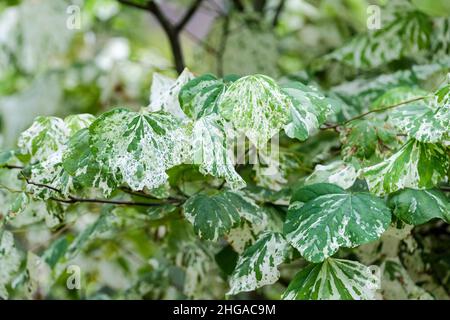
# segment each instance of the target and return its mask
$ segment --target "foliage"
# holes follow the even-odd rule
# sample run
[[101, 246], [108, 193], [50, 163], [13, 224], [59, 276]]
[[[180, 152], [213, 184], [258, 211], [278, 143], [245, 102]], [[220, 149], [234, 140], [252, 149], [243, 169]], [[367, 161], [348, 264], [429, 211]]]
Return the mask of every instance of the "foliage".
[[[349, 9], [344, 0], [340, 11], [327, 1], [224, 1], [225, 6], [199, 1], [174, 3], [186, 12], [178, 23], [161, 14], [156, 17], [164, 32], [149, 40], [146, 32], [134, 32], [137, 24], [148, 30], [148, 21], [141, 16], [174, 5], [132, 1], [131, 8], [113, 0], [80, 1], [85, 24], [79, 32], [64, 28], [65, 18], [57, 13], [64, 4], [43, 0], [0, 4], [0, 27], [10, 31], [0, 38], [0, 112], [3, 121], [0, 166], [0, 298], [113, 299], [255, 298], [292, 299], [449, 299], [449, 265], [450, 82], [449, 18], [436, 15], [447, 7], [444, 0], [430, 7], [421, 1], [394, 1], [382, 7], [382, 29], [365, 31], [358, 5]], [[210, 31], [187, 45], [179, 39], [189, 33], [190, 9], [214, 12]], [[55, 18], [38, 32], [28, 16], [37, 8]], [[70, 284], [76, 266], [82, 270], [80, 289], [73, 289]], [[304, 36], [305, 30], [317, 35], [315, 45], [306, 37], [300, 43], [295, 31]], [[160, 38], [166, 34], [173, 58], [164, 51]], [[331, 40], [328, 34], [331, 25], [341, 26]], [[309, 52], [296, 52], [297, 46], [311, 48]], [[140, 60], [153, 53], [155, 62]], [[295, 3], [302, 3], [303, 13], [296, 11]], [[353, 1], [365, 9], [369, 2]], [[200, 66], [195, 57], [204, 57]]]

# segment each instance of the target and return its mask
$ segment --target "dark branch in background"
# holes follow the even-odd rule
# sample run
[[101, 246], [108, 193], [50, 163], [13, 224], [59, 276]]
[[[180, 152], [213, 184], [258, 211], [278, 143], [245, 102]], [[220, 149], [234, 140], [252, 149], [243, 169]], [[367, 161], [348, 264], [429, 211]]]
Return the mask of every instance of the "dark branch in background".
[[286, 0], [281, 0], [280, 1], [277, 7], [276, 6], [274, 17], [272, 22], [272, 26], [275, 27], [278, 25], [279, 21], [279, 19], [284, 8]]
[[234, 6], [237, 10], [242, 12], [243, 10], [244, 12], [244, 7], [241, 1], [239, 0], [233, 0], [233, 4]]
[[262, 13], [264, 10], [266, 6], [266, 0], [254, 0], [253, 5], [254, 10], [255, 12]]
[[151, 1], [146, 4], [138, 4], [129, 0], [117, 0], [121, 3], [125, 5], [150, 12], [157, 20], [166, 34], [170, 45], [176, 70], [180, 74], [185, 67], [184, 58], [180, 40], [180, 34], [202, 4], [203, 0], [195, 0], [187, 10], [178, 23], [172, 23], [155, 1]]

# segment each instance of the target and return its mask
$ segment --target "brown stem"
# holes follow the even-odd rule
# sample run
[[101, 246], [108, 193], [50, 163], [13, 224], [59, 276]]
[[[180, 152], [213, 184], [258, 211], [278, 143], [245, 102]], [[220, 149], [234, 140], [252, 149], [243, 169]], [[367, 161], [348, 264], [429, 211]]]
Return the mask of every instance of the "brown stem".
[[166, 34], [171, 48], [174, 64], [178, 74], [181, 74], [185, 67], [184, 58], [180, 40], [180, 34], [183, 29], [188, 23], [202, 4], [203, 0], [195, 0], [177, 24], [172, 24], [166, 15], [162, 11], [158, 4], [154, 1], [151, 1], [146, 4], [138, 4], [129, 0], [118, 0], [120, 3], [152, 13]]

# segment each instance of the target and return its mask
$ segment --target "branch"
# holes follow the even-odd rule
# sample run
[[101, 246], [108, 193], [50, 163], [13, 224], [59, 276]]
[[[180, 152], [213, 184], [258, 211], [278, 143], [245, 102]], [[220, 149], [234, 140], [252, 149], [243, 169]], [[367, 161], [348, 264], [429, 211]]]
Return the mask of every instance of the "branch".
[[[166, 200], [168, 201], [158, 203], [138, 202], [130, 201], [114, 200], [91, 198], [81, 198], [70, 195], [67, 195], [67, 199], [52, 197], [49, 199], [56, 201], [69, 204], [80, 203], [91, 203], [112, 204], [119, 205], [142, 206], [150, 207], [155, 206], [159, 206], [163, 204], [172, 203], [179, 203], [179, 200], [171, 199]], [[44, 184], [34, 182], [29, 180], [26, 176], [22, 174], [27, 184], [34, 185], [42, 188], [46, 188], [60, 194], [64, 196], [63, 192], [55, 187]]]
[[280, 0], [280, 1], [275, 11], [275, 14], [272, 22], [272, 26], [275, 27], [278, 25], [279, 19], [282, 12], [284, 8], [286, 0]]
[[411, 99], [403, 101], [399, 103], [385, 107], [371, 110], [356, 116], [342, 123], [338, 124], [328, 125], [319, 129], [324, 130], [331, 129], [335, 129], [338, 127], [343, 126], [355, 120], [360, 119], [370, 114], [384, 111], [398, 107], [403, 105], [406, 104], [417, 101], [422, 100], [428, 97], [429, 96], [422, 96]]
[[204, 0], [195, 0], [194, 2], [186, 12], [182, 19], [180, 21], [175, 27], [176, 32], [180, 32], [190, 20], [196, 12], [197, 10], [201, 5], [203, 1]]

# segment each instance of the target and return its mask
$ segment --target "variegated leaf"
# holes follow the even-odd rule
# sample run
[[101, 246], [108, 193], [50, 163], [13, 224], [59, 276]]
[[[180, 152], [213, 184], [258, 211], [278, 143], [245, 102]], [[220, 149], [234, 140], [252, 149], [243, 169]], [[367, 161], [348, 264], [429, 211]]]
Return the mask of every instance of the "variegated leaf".
[[65, 118], [64, 121], [68, 129], [69, 135], [70, 136], [72, 136], [81, 129], [89, 127], [91, 123], [95, 120], [94, 116], [90, 114], [78, 114], [74, 115], [71, 115]]
[[450, 223], [450, 203], [448, 198], [445, 194], [438, 190], [423, 190], [405, 189], [390, 195], [388, 202], [388, 206], [392, 208], [394, 214], [408, 224], [417, 225], [425, 223], [434, 218], [438, 218], [442, 219], [448, 223]]
[[327, 165], [316, 165], [313, 173], [305, 179], [305, 185], [320, 183], [325, 183], [323, 182], [334, 184], [344, 189], [350, 188], [354, 183], [358, 175], [356, 168], [352, 164], [341, 161], [336, 161]]
[[421, 142], [432, 143], [441, 143], [445, 145], [450, 145], [450, 86], [448, 85], [436, 92], [435, 99], [430, 105], [423, 102], [408, 105], [398, 109], [391, 116], [391, 122], [401, 130], [406, 133], [411, 137]]
[[289, 104], [290, 108], [290, 117], [288, 123], [283, 127], [287, 135], [292, 138], [296, 138], [302, 141], [307, 139], [311, 134], [317, 130], [322, 123], [324, 123], [327, 117], [331, 112], [332, 108], [331, 101], [327, 98], [316, 88], [311, 86], [307, 86], [299, 82], [292, 82], [282, 85], [282, 89], [285, 94], [288, 95], [293, 104]]
[[399, 140], [396, 135], [396, 131], [394, 127], [388, 123], [377, 119], [369, 119], [365, 120], [356, 120], [349, 123], [345, 127], [340, 133], [340, 139], [342, 143], [342, 156], [345, 161], [354, 158], [364, 161], [368, 160], [370, 161], [379, 160], [387, 155], [390, 155], [390, 150], [398, 146]]
[[101, 166], [105, 166], [114, 176], [117, 181], [122, 181], [134, 190], [152, 189], [160, 186], [167, 181], [166, 170], [185, 161], [190, 155], [190, 145], [188, 135], [185, 129], [174, 116], [164, 112], [146, 113], [145, 111], [135, 112], [119, 108], [102, 114], [89, 128], [91, 150]]
[[282, 234], [278, 233], [267, 232], [262, 234], [255, 244], [247, 248], [239, 259], [236, 267], [230, 278], [230, 291], [226, 294], [233, 295], [240, 292], [251, 291], [266, 285], [272, 284], [276, 282], [280, 276], [280, 272], [278, 270], [278, 266], [289, 259], [292, 253], [292, 249], [284, 238]]
[[375, 298], [375, 294], [380, 285], [379, 275], [373, 274], [369, 268], [359, 262], [348, 260], [327, 258], [323, 263], [309, 265], [298, 273], [291, 282], [281, 298], [288, 300], [296, 299], [301, 300], [371, 300]]
[[222, 94], [225, 92], [226, 86], [223, 80], [217, 79], [214, 75], [206, 74], [195, 78], [183, 86], [179, 94], [179, 99], [181, 107], [185, 114], [194, 119], [198, 119], [213, 113], [218, 113], [218, 102]]
[[363, 169], [363, 174], [367, 182], [371, 192], [380, 195], [391, 193], [404, 188], [425, 189], [433, 187], [445, 177], [450, 166], [448, 153], [446, 149], [438, 145], [424, 143], [411, 139], [399, 150], [389, 158], [373, 166]]
[[284, 125], [287, 120], [291, 106], [291, 101], [275, 82], [273, 79], [263, 75], [249, 75], [241, 78], [234, 82], [222, 96], [219, 102], [219, 112], [226, 120], [230, 121], [237, 130], [243, 131], [251, 142], [258, 148], [265, 146], [268, 140], [272, 138]]
[[202, 238], [215, 241], [216, 240], [230, 231], [230, 229], [238, 225], [242, 218], [249, 220], [260, 215], [258, 206], [250, 199], [239, 193], [229, 191], [225, 191], [213, 196], [209, 196], [204, 194], [195, 195], [188, 199], [184, 205], [184, 213], [187, 219], [194, 227], [195, 232]]
[[117, 183], [113, 175], [109, 172], [107, 167], [101, 165], [93, 155], [90, 148], [90, 138], [89, 129], [84, 128], [71, 137], [67, 144], [67, 149], [64, 151], [63, 156], [62, 163], [64, 170], [74, 178], [76, 182], [87, 188], [92, 187], [100, 188], [105, 194], [110, 194], [116, 187]]
[[295, 191], [292, 197], [290, 206], [283, 230], [289, 243], [300, 251], [303, 257], [309, 261], [317, 263], [333, 255], [341, 247], [352, 248], [378, 239], [388, 226], [391, 220], [391, 213], [382, 200], [368, 193], [350, 193], [333, 184], [321, 183], [303, 187]]
[[148, 107], [149, 111], [155, 112], [158, 111], [164, 111], [170, 113], [177, 118], [185, 120], [186, 116], [180, 107], [178, 96], [182, 87], [187, 83], [194, 78], [193, 74], [187, 69], [185, 69], [176, 80], [164, 76], [154, 72], [150, 96], [150, 103]]
[[6, 286], [13, 278], [15, 274], [19, 269], [21, 261], [21, 257], [19, 252], [16, 248], [14, 241], [13, 235], [11, 232], [4, 230], [0, 230], [0, 298], [7, 299], [9, 295]]
[[227, 134], [226, 125], [222, 119], [217, 115], [211, 115], [198, 119], [194, 124], [192, 132], [192, 157], [193, 163], [199, 165], [200, 172], [204, 174], [209, 174], [216, 177], [224, 178], [231, 189], [239, 189], [245, 187], [246, 183], [235, 170], [234, 165], [232, 144], [230, 144], [230, 138]]
[[432, 29], [431, 20], [425, 15], [416, 11], [411, 11], [404, 13], [400, 13], [385, 26], [378, 30], [368, 32], [353, 39], [347, 44], [328, 55], [325, 59], [336, 60], [345, 63], [358, 69], [366, 69], [378, 67], [389, 62], [405, 57], [413, 57], [419, 55], [429, 48]]
[[32, 125], [20, 135], [18, 143], [21, 154], [29, 157], [29, 161], [32, 163], [45, 160], [51, 155], [63, 147], [67, 140], [69, 133], [65, 122], [59, 118], [55, 117], [43, 117], [41, 116], [36, 118]]

